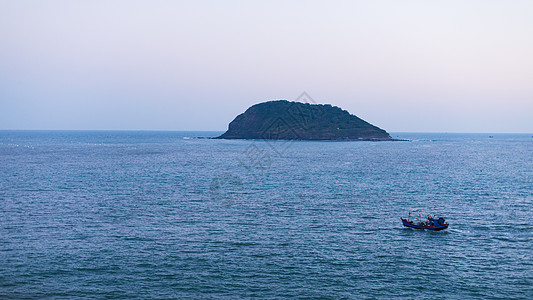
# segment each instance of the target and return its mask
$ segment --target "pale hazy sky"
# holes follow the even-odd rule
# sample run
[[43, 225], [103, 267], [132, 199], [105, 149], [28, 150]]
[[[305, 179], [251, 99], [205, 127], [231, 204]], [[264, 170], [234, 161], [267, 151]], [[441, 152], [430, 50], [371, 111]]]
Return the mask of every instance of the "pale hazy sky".
[[457, 132], [533, 132], [533, 1], [426, 1], [109, 1], [40, 1], [0, 0], [0, 129], [226, 130], [228, 122], [252, 104], [274, 99], [293, 99], [306, 90], [317, 102], [334, 104], [388, 131]]

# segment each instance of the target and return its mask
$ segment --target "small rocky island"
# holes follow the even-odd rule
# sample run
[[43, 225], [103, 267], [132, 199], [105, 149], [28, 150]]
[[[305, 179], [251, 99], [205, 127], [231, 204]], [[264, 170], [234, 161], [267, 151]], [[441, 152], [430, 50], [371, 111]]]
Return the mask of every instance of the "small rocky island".
[[295, 102], [283, 100], [275, 100], [261, 103], [251, 106], [243, 113], [239, 115], [230, 123], [227, 132], [216, 138], [223, 139], [257, 139], [280, 140], [351, 140], [384, 141], [393, 140], [386, 131], [377, 127], [338, 107], [327, 104], [314, 104]]

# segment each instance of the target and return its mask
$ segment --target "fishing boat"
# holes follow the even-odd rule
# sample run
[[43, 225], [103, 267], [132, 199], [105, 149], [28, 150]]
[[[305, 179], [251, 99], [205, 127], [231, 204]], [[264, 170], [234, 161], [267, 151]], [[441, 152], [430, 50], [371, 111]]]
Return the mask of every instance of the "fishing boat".
[[437, 231], [442, 230], [448, 228], [449, 224], [445, 222], [445, 219], [441, 217], [437, 219], [435, 216], [426, 215], [426, 220], [421, 220], [422, 217], [419, 215], [420, 218], [416, 218], [416, 220], [411, 220], [410, 212], [408, 219], [401, 218], [403, 225], [406, 227], [417, 229], [423, 229]]

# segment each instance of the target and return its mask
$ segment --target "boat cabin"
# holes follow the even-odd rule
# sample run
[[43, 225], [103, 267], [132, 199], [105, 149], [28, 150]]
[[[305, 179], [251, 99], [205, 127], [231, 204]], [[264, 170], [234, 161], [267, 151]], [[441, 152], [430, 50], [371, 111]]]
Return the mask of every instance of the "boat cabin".
[[430, 217], [428, 219], [429, 222], [429, 226], [434, 226], [443, 225], [445, 223], [445, 219], [441, 217], [442, 218], [437, 219]]

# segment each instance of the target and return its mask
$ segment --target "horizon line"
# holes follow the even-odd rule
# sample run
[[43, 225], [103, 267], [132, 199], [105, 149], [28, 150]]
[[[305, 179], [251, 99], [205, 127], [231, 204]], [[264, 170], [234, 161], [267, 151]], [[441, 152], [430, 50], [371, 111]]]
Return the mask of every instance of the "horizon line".
[[[214, 132], [224, 132], [227, 130], [186, 130], [164, 129], [0, 129], [0, 133], [2, 131], [69, 131], [76, 132], [74, 131], [85, 132], [113, 132], [111, 131], [120, 132]], [[386, 131], [390, 134], [415, 134], [419, 133], [434, 134], [533, 134], [533, 130], [532, 132], [473, 132], [441, 131]]]

